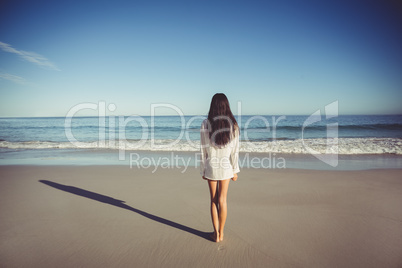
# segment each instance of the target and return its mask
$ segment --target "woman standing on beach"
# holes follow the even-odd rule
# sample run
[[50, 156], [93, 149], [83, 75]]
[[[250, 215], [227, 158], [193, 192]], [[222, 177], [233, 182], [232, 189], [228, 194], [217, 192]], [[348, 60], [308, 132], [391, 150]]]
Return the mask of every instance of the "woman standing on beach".
[[236, 120], [232, 114], [228, 100], [225, 94], [218, 93], [213, 96], [210, 107], [208, 118], [204, 120], [201, 126], [201, 159], [200, 172], [203, 179], [207, 180], [210, 192], [211, 204], [211, 215], [214, 231], [212, 240], [219, 242], [223, 240], [224, 233], [223, 233], [227, 215], [227, 195], [230, 178], [236, 182], [239, 169], [238, 161], [239, 147], [239, 128]]

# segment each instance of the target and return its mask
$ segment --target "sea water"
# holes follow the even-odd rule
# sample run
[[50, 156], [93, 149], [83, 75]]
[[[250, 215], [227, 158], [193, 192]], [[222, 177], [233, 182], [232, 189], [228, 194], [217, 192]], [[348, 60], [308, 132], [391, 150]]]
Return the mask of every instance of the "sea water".
[[[127, 164], [129, 152], [141, 152], [141, 155], [167, 156], [172, 152], [180, 152], [182, 156], [198, 152], [200, 147], [200, 126], [205, 116], [109, 116], [105, 117], [82, 117], [0, 118], [0, 164]], [[243, 155], [249, 153], [259, 154], [261, 157], [287, 155], [288, 163], [293, 163], [293, 167], [304, 166], [299, 163], [309, 162], [312, 154], [337, 154], [341, 159], [355, 159], [354, 163], [361, 167], [362, 158], [375, 164], [373, 168], [401, 168], [402, 146], [402, 115], [342, 115], [328, 119], [319, 117], [311, 121], [311, 116], [279, 115], [243, 115], [236, 117], [240, 130], [240, 151]], [[191, 164], [196, 166], [196, 160], [192, 159]], [[126, 158], [122, 161], [122, 149]]]

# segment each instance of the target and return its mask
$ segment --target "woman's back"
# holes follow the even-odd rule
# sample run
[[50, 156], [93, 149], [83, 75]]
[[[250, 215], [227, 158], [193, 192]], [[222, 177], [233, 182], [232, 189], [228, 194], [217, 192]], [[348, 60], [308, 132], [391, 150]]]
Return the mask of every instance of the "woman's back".
[[239, 129], [236, 121], [230, 110], [229, 104], [225, 96], [222, 93], [223, 96], [214, 97], [211, 102], [211, 106], [208, 118], [203, 121], [201, 125], [201, 135], [200, 139], [201, 143], [201, 159], [200, 172], [203, 177], [213, 180], [224, 180], [233, 178], [235, 174], [239, 172], [238, 158], [239, 148]]

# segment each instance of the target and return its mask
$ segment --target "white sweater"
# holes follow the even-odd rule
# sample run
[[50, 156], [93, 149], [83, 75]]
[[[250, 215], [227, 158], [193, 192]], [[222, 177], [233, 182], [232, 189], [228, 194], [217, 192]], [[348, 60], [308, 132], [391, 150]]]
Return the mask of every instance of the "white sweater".
[[239, 132], [237, 129], [235, 132], [234, 138], [227, 144], [225, 146], [221, 147], [212, 144], [209, 137], [208, 126], [208, 121], [206, 118], [201, 125], [201, 140], [201, 149], [200, 174], [206, 178], [212, 180], [224, 180], [232, 178], [234, 174], [240, 172], [238, 163], [239, 153]]

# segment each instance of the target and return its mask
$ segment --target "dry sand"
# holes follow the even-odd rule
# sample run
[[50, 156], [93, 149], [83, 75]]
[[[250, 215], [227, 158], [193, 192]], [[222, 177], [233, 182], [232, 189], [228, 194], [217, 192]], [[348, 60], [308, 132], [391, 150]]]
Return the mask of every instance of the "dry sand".
[[332, 171], [243, 169], [239, 175], [239, 180], [230, 184], [228, 197], [229, 213], [223, 242], [215, 243], [208, 240], [208, 233], [213, 231], [209, 213], [209, 195], [207, 185], [198, 175], [198, 170], [191, 169], [182, 174], [179, 169], [159, 170], [153, 174], [149, 170], [119, 166], [2, 166], [0, 170], [0, 267], [402, 267], [402, 170]]

